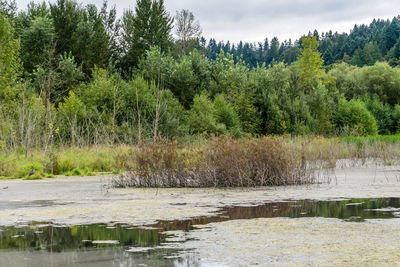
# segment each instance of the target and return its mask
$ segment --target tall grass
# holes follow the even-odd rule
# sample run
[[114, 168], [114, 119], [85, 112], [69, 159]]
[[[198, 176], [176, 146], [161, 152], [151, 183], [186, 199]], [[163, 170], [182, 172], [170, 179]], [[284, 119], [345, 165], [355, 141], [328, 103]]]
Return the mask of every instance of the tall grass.
[[[362, 164], [371, 162], [388, 165], [395, 165], [400, 163], [400, 136], [385, 136], [328, 138], [307, 136], [297, 137], [284, 136], [276, 137], [264, 137], [258, 138], [247, 136], [237, 139], [222, 137], [191, 136], [173, 141], [162, 141], [156, 144], [149, 143], [138, 146], [121, 145], [117, 146], [67, 147], [54, 148], [51, 153], [43, 157], [43, 151], [39, 150], [26, 151], [22, 149], [12, 152], [0, 151], [0, 179], [21, 178], [39, 179], [43, 177], [53, 177], [57, 175], [65, 175], [84, 176], [108, 173], [121, 173], [114, 182], [114, 186], [173, 187], [224, 186], [248, 186], [293, 184], [313, 181], [310, 173], [318, 169], [323, 170], [335, 168], [338, 162], [342, 164]], [[37, 169], [35, 175], [30, 177], [28, 175], [33, 168]]]
[[[60, 147], [55, 149], [51, 155], [43, 159], [43, 151], [39, 150], [34, 150], [29, 153], [25, 153], [25, 151], [5, 152], [0, 152], [0, 177], [4, 179], [21, 178], [34, 178], [39, 179], [45, 177], [54, 177], [54, 175], [79, 176], [85, 176], [107, 173], [117, 172], [118, 167], [115, 160], [116, 155], [126, 153], [129, 147], [123, 146], [114, 147], [108, 146], [103, 147], [85, 147], [81, 148], [67, 147]], [[35, 175], [30, 177], [27, 175], [35, 167]]]
[[256, 138], [249, 140], [238, 140], [228, 137], [221, 137], [210, 140], [205, 147], [188, 149], [175, 143], [153, 144], [136, 148], [135, 153], [123, 159], [126, 167], [130, 166], [129, 171], [123, 173], [112, 182], [115, 187], [242, 187], [276, 185], [288, 185], [310, 183], [314, 181], [313, 172], [306, 162], [303, 151], [293, 146], [287, 146], [280, 138], [270, 137]]

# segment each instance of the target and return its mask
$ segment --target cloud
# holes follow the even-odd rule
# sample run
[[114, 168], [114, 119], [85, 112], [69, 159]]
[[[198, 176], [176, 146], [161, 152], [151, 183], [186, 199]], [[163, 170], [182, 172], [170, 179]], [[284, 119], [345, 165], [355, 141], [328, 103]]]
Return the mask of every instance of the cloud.
[[[242, 40], [251, 42], [262, 41], [267, 37], [270, 39], [277, 35], [281, 41], [288, 38], [296, 39], [305, 34], [316, 29], [320, 32], [332, 31], [347, 32], [356, 24], [369, 23], [374, 18], [390, 19], [400, 14], [400, 1], [395, 0], [273, 0], [192, 0], [165, 0], [166, 7], [173, 17], [176, 11], [182, 9], [189, 9], [200, 22], [203, 29], [203, 35], [207, 38], [214, 38], [218, 41], [221, 40], [235, 42]], [[116, 4], [120, 15], [124, 9], [135, 6], [136, 0], [108, 0], [110, 5]], [[93, 3], [99, 6], [103, 0], [82, 0], [84, 4]], [[30, 0], [17, 0], [19, 7], [25, 7]]]
[[368, 23], [374, 18], [392, 18], [400, 13], [400, 0], [384, 0], [380, 1], [370, 0], [283, 0], [276, 1], [264, 0], [256, 0], [238, 1], [234, 0], [206, 1], [192, 1], [170, 0], [165, 2], [170, 10], [184, 8], [191, 10], [199, 20], [203, 28], [203, 32], [208, 38], [212, 37], [218, 40], [228, 40], [236, 42], [240, 40], [253, 42], [262, 40], [266, 37], [271, 38], [276, 35], [282, 40], [290, 38], [295, 39], [315, 29], [322, 31], [332, 30], [341, 32], [350, 30], [355, 24]]

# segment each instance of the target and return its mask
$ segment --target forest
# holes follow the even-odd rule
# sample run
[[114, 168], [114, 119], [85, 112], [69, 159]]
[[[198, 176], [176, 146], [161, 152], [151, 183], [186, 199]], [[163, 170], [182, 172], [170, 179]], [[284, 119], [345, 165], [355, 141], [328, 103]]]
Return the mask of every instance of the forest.
[[134, 10], [125, 10], [121, 17], [117, 16], [116, 7], [87, 5], [71, 0], [58, 0], [53, 3], [31, 3], [24, 9], [17, 9], [15, 2], [0, 0], [0, 150], [9, 151], [39, 149], [48, 150], [54, 146], [68, 146], [77, 147], [94, 145], [132, 144], [195, 135], [282, 135], [355, 136], [396, 134], [400, 129], [400, 49], [400, 16], [391, 21], [375, 20], [369, 25], [357, 25], [348, 33], [326, 33], [310, 32], [294, 42], [290, 40], [281, 43], [275, 38], [257, 44], [245, 43], [234, 44], [205, 40], [199, 23], [190, 11], [182, 9], [173, 16], [167, 12], [163, 0], [137, 0]]

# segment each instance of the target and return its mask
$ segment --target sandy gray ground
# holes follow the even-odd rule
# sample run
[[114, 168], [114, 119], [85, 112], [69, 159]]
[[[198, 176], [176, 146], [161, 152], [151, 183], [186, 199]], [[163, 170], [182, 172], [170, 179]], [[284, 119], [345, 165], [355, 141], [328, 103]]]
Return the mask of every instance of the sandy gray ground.
[[[0, 181], [0, 225], [9, 225], [27, 223], [32, 221], [51, 222], [62, 224], [76, 224], [118, 222], [138, 225], [149, 224], [159, 220], [183, 219], [203, 215], [215, 214], [221, 207], [229, 205], [252, 205], [276, 200], [395, 197], [400, 198], [400, 166], [382, 167], [371, 165], [367, 167], [336, 169], [336, 173], [328, 178], [322, 174], [319, 179], [324, 183], [308, 186], [275, 187], [248, 189], [110, 189], [105, 186], [112, 177], [66, 178], [60, 178], [37, 181], [26, 181], [18, 180]], [[255, 265], [300, 266], [308, 265], [325, 266], [400, 266], [400, 220], [378, 221], [374, 220], [363, 223], [345, 223], [339, 220], [315, 218], [293, 219], [276, 218], [272, 219], [238, 220], [206, 225], [185, 235], [195, 240], [184, 243], [185, 248], [196, 248], [195, 252], [201, 259], [209, 259], [204, 264], [218, 263], [218, 265], [240, 266]]]

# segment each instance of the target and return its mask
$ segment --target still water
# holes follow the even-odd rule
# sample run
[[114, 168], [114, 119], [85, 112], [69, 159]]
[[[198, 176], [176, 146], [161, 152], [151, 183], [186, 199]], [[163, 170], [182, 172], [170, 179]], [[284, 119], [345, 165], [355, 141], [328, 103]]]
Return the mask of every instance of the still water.
[[143, 227], [135, 227], [125, 224], [100, 224], [67, 226], [36, 222], [29, 225], [17, 225], [9, 227], [0, 227], [0, 266], [194, 266], [199, 265], [200, 259], [196, 258], [195, 253], [185, 253], [178, 245], [186, 240], [178, 238], [167, 232], [180, 230], [184, 232], [191, 231], [194, 225], [202, 225], [214, 222], [242, 219], [285, 217], [291, 218], [310, 217], [338, 218], [343, 221], [362, 222], [369, 219], [390, 219], [400, 217], [400, 198], [387, 198], [385, 199], [356, 199], [325, 201], [317, 201], [309, 200], [266, 203], [262, 205], [225, 207], [214, 217], [200, 217], [189, 220], [171, 221], [162, 221], [154, 225]]

